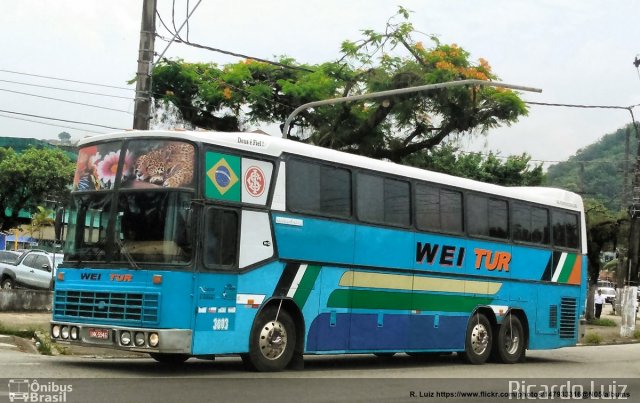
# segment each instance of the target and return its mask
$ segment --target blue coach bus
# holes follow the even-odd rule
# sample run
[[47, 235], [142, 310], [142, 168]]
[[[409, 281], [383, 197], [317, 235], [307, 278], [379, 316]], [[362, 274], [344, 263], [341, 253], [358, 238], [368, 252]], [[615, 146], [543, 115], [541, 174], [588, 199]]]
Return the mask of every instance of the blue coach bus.
[[367, 158], [264, 135], [245, 133], [135, 131], [90, 137], [80, 144], [63, 264], [57, 271], [51, 328], [53, 341], [143, 352], [161, 362], [180, 363], [191, 357], [209, 358], [224, 354], [239, 354], [248, 366], [264, 372], [301, 364], [304, 354], [372, 353], [379, 355], [456, 352], [472, 364], [481, 364], [491, 357], [505, 363], [524, 361], [526, 349], [549, 349], [575, 345], [586, 292], [586, 233], [582, 199], [576, 194], [556, 189], [533, 187], [502, 187]]

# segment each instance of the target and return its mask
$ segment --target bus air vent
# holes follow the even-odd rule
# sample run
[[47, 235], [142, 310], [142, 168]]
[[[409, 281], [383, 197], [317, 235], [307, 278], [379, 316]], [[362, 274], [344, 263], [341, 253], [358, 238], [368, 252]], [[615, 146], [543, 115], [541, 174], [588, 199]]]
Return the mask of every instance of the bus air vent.
[[551, 305], [549, 311], [549, 328], [554, 329], [556, 329], [558, 325], [558, 306], [556, 305]]
[[570, 339], [575, 338], [577, 333], [577, 302], [576, 298], [563, 297], [561, 300], [560, 323], [560, 329], [559, 333], [561, 338], [565, 338]]

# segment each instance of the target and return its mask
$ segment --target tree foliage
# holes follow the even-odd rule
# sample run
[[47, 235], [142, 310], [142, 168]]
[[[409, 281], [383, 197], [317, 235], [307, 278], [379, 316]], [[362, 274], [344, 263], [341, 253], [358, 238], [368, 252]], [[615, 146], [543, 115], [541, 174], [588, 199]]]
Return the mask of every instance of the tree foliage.
[[13, 149], [0, 148], [0, 212], [4, 213], [6, 209], [11, 209], [11, 215], [0, 214], [0, 229], [5, 230], [15, 227], [18, 223], [18, 214], [21, 209], [33, 213], [37, 211], [37, 206], [43, 204], [46, 199], [63, 200], [68, 192], [67, 187], [73, 178], [74, 166], [64, 152], [58, 149], [41, 149], [31, 148], [18, 155]]
[[544, 176], [542, 165], [530, 165], [531, 157], [527, 154], [509, 156], [505, 159], [498, 157], [493, 151], [486, 155], [475, 153], [460, 153], [452, 144], [436, 148], [417, 152], [406, 158], [404, 162], [414, 166], [485, 182], [507, 186], [538, 186], [543, 182]]
[[[485, 59], [472, 63], [469, 52], [454, 44], [443, 44], [434, 36], [427, 36], [429, 46], [415, 39], [419, 34], [409, 20], [409, 11], [400, 7], [398, 14], [390, 19], [383, 31], [363, 30], [361, 40], [343, 41], [338, 60], [315, 65], [298, 64], [294, 59], [285, 56], [279, 57], [277, 65], [249, 60], [222, 66], [212, 63], [190, 63], [182, 61], [161, 61], [153, 71], [153, 92], [159, 95], [155, 103], [177, 111], [185, 122], [193, 126], [212, 130], [233, 131], [240, 130], [248, 124], [265, 123], [282, 123], [296, 107], [309, 102], [331, 98], [466, 79], [493, 80], [498, 79]], [[527, 112], [525, 105], [515, 92], [494, 87], [470, 86], [392, 97], [380, 101], [355, 102], [319, 107], [301, 112], [293, 123], [290, 137], [322, 146], [367, 156], [401, 162], [414, 153], [433, 148], [452, 134], [479, 133], [502, 124], [511, 124]]]
[[[601, 201], [609, 210], [616, 211], [627, 208], [631, 201], [630, 196], [632, 188], [630, 184], [633, 177], [634, 157], [637, 147], [637, 139], [630, 124], [612, 133], [606, 134], [596, 142], [579, 150], [566, 161], [555, 164], [549, 167], [546, 179], [549, 185], [559, 187], [576, 192], [580, 192], [591, 198]], [[625, 131], [631, 129], [629, 155], [625, 155]], [[625, 165], [628, 170], [627, 174], [627, 194], [623, 196], [624, 182], [624, 171]]]
[[54, 210], [46, 208], [42, 206], [36, 206], [36, 212], [32, 214], [31, 221], [31, 236], [33, 236], [33, 232], [37, 231], [39, 239], [42, 239], [42, 231], [43, 227], [49, 226], [54, 224], [55, 219], [51, 217], [55, 214]]
[[628, 224], [628, 216], [621, 212], [616, 214], [612, 212], [601, 202], [594, 199], [585, 199], [585, 209], [587, 225], [587, 248], [588, 270], [588, 281], [589, 289], [587, 297], [587, 319], [593, 318], [593, 296], [596, 284], [600, 273], [601, 267], [600, 256], [602, 251], [607, 250], [615, 250], [618, 245], [618, 239], [623, 237], [624, 229]]

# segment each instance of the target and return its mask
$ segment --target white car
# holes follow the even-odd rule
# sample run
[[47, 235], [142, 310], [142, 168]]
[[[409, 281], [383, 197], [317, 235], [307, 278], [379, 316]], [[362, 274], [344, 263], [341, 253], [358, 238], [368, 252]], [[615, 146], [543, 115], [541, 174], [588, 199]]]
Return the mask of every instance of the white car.
[[44, 289], [49, 290], [54, 288], [54, 277], [58, 264], [62, 262], [63, 255], [39, 250], [27, 250], [13, 263], [0, 263], [0, 287], [3, 289], [12, 289], [18, 286], [23, 287], [37, 289]]
[[[602, 294], [605, 298], [605, 302], [608, 303], [614, 303], [616, 298], [616, 291], [614, 288], [608, 287], [599, 287], [597, 291], [601, 291]], [[596, 290], [596, 294], [597, 296], [597, 292]]]

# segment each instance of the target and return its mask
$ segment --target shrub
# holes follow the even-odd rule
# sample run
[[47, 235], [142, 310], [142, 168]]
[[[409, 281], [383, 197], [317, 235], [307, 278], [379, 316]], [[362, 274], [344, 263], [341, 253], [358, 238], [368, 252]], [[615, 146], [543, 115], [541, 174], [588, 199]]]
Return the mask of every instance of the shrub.
[[600, 344], [602, 340], [602, 336], [598, 335], [600, 334], [592, 333], [587, 333], [585, 336], [585, 342], [588, 344]]
[[35, 329], [20, 329], [8, 326], [6, 326], [2, 323], [0, 323], [0, 334], [17, 336], [19, 337], [26, 338], [30, 338], [34, 337]]
[[616, 322], [610, 319], [592, 319], [588, 321], [588, 324], [598, 326], [613, 327], [617, 326]]

